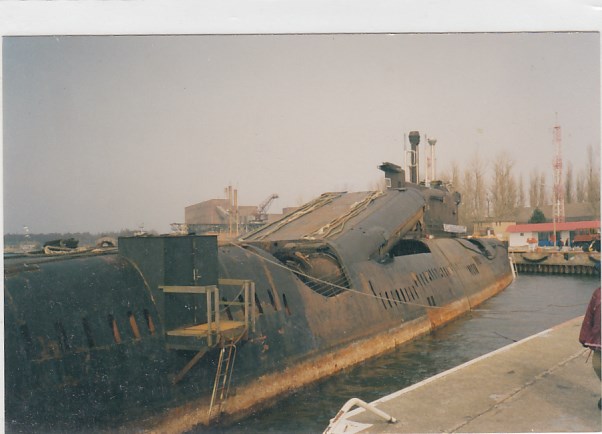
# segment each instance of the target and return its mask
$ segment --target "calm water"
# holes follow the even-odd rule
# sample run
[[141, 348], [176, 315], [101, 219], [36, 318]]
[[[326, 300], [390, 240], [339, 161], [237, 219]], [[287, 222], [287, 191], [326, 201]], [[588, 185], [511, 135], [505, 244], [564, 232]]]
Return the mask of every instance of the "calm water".
[[[507, 289], [461, 318], [429, 335], [407, 344], [393, 352], [369, 361], [311, 387], [299, 391], [293, 395], [280, 401], [276, 406], [229, 427], [210, 430], [213, 434], [239, 433], [321, 433], [344, 403], [351, 398], [356, 397], [369, 402], [425, 379], [489, 352], [583, 314], [593, 291], [600, 284], [598, 278], [580, 277], [520, 275]], [[192, 433], [208, 433], [199, 428]]]

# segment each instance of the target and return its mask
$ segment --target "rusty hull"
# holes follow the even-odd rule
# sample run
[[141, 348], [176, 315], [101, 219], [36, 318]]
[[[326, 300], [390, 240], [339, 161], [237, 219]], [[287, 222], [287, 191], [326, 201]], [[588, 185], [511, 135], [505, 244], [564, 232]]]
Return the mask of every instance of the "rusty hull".
[[[397, 347], [431, 331], [464, 314], [488, 298], [503, 290], [511, 282], [511, 275], [502, 281], [495, 283], [484, 289], [483, 293], [489, 295], [454, 301], [440, 310], [430, 310], [428, 315], [408, 322], [369, 338], [363, 339], [332, 352], [287, 368], [281, 372], [266, 374], [249, 384], [238, 388], [223, 410], [221, 417], [230, 424], [254, 412], [270, 406], [276, 399], [289, 394], [301, 387], [309, 385], [367, 360], [392, 351]], [[152, 431], [174, 433], [185, 432], [200, 424], [207, 425], [211, 422], [208, 417], [209, 404], [206, 399], [198, 402], [191, 403], [162, 415], [153, 426]]]
[[[209, 423], [208, 410], [220, 348], [200, 340], [167, 334], [179, 326], [206, 323], [207, 299], [193, 293], [179, 294], [164, 293], [163, 286], [217, 285], [219, 279], [236, 279], [254, 282], [256, 326], [238, 344], [232, 380], [233, 393], [221, 407], [220, 422], [232, 422], [294, 390], [390, 350], [453, 319], [502, 290], [512, 281], [507, 249], [497, 241], [434, 236], [444, 232], [443, 224], [456, 224], [458, 197], [444, 190], [411, 186], [379, 192], [327, 193], [293, 213], [235, 243], [218, 247], [215, 236], [137, 237], [119, 239], [119, 254], [42, 260], [23, 259], [5, 263], [5, 362], [8, 430], [44, 431], [61, 429], [146, 428], [160, 432], [182, 432], [198, 424]], [[246, 317], [238, 288], [222, 287], [223, 320], [240, 321]], [[204, 355], [192, 366], [188, 364], [202, 351]]]

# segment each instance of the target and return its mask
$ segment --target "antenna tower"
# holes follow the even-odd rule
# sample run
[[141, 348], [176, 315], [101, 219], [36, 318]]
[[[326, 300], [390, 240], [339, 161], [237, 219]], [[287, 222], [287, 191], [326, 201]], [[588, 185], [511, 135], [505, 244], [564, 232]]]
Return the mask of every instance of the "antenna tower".
[[561, 132], [561, 128], [559, 125], [555, 125], [553, 129], [553, 140], [556, 153], [553, 162], [554, 173], [553, 206], [553, 219], [554, 223], [565, 222], [564, 192], [564, 185], [562, 177], [562, 155]]

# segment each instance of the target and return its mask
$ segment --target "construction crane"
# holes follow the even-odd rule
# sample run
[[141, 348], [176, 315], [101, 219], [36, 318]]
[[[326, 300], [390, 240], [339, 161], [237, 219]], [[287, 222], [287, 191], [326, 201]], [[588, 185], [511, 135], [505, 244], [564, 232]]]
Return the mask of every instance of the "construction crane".
[[268, 218], [267, 214], [267, 210], [268, 210], [273, 200], [279, 198], [278, 194], [272, 194], [258, 205], [256, 210], [254, 214], [256, 222], [266, 222]]

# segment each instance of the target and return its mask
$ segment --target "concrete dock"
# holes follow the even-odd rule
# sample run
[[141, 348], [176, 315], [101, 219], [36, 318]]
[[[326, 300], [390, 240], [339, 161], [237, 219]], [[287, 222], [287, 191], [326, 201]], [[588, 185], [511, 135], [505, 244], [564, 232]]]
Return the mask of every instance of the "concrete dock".
[[598, 275], [600, 271], [600, 252], [595, 251], [591, 252], [587, 252], [575, 250], [557, 250], [553, 247], [532, 252], [524, 250], [515, 250], [510, 253], [511, 259], [519, 273], [555, 274], [572, 275]]
[[500, 349], [373, 402], [371, 405], [395, 418], [397, 422], [391, 424], [361, 407], [340, 416], [336, 425], [331, 425], [327, 432], [334, 433], [474, 432], [602, 432], [602, 417], [597, 405], [602, 387], [592, 367], [590, 351], [579, 344], [578, 339], [582, 316]]

